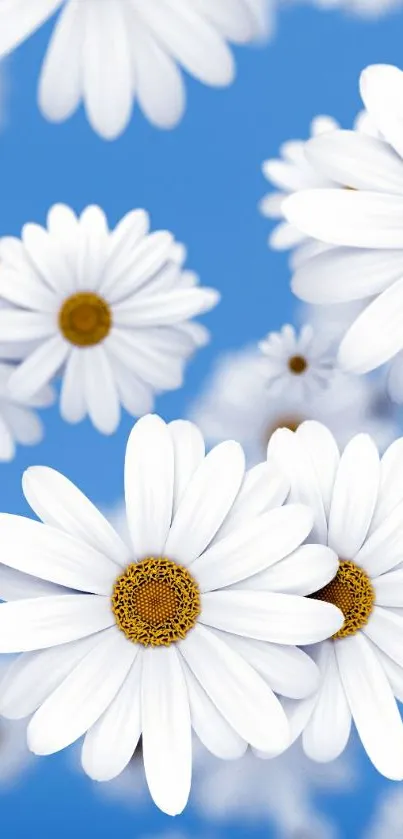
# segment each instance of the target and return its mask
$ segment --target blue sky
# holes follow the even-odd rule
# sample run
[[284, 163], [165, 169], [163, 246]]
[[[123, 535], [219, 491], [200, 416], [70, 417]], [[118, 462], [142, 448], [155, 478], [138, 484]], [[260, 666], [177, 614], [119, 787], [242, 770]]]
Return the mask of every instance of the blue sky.
[[[78, 212], [91, 203], [100, 203], [113, 226], [132, 207], [145, 207], [151, 214], [153, 229], [167, 228], [189, 247], [188, 266], [200, 273], [203, 283], [220, 289], [224, 300], [206, 319], [214, 340], [190, 365], [183, 390], [160, 398], [156, 408], [167, 419], [183, 416], [220, 352], [257, 339], [292, 317], [293, 301], [290, 291], [286, 256], [268, 252], [266, 241], [270, 224], [257, 213], [257, 202], [267, 189], [260, 167], [265, 158], [275, 156], [282, 140], [306, 136], [310, 120], [316, 113], [330, 113], [348, 128], [360, 106], [357, 81], [360, 70], [369, 63], [402, 63], [403, 13], [370, 23], [338, 13], [324, 13], [299, 5], [282, 13], [275, 39], [267, 47], [237, 50], [238, 79], [231, 89], [219, 92], [188, 81], [188, 107], [184, 121], [174, 132], [157, 132], [136, 112], [128, 131], [118, 140], [108, 144], [91, 131], [81, 111], [67, 123], [56, 127], [45, 122], [36, 108], [36, 88], [39, 66], [52, 26], [46, 26], [7, 61], [8, 95], [6, 124], [1, 135], [0, 235], [18, 235], [25, 221], [44, 223], [47, 210], [54, 202], [67, 202]], [[5, 836], [20, 839], [35, 835], [45, 839], [88, 836], [105, 839], [122, 835], [131, 839], [175, 828], [187, 830], [192, 837], [207, 837], [207, 828], [190, 810], [174, 822], [147, 803], [138, 812], [93, 791], [91, 783], [72, 768], [68, 754], [42, 759], [13, 792], [0, 795], [0, 823]], [[96, 502], [110, 506], [121, 497], [124, 448], [132, 420], [125, 416], [118, 433], [111, 438], [101, 437], [87, 422], [76, 428], [62, 423], [55, 408], [45, 413], [46, 439], [37, 449], [21, 449], [11, 465], [1, 465], [0, 510], [27, 513], [20, 489], [21, 473], [31, 463], [49, 464], [67, 474]], [[376, 796], [388, 785], [361, 759], [361, 790], [354, 796], [338, 800], [328, 795], [322, 804], [340, 826], [344, 838], [361, 839]], [[267, 825], [248, 827], [239, 823], [211, 830], [213, 839], [272, 836]]]

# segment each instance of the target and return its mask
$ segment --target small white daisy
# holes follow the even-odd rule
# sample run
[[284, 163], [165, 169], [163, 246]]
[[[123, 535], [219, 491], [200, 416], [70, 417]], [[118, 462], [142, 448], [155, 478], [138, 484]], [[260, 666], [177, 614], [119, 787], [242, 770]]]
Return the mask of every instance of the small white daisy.
[[223, 355], [217, 362], [205, 386], [190, 408], [188, 416], [197, 423], [210, 444], [231, 438], [240, 441], [251, 465], [264, 459], [268, 441], [275, 430], [283, 426], [295, 430], [304, 420], [313, 419], [321, 421], [331, 429], [340, 445], [347, 443], [352, 436], [363, 430], [369, 432], [382, 450], [397, 436], [398, 428], [395, 414], [389, 402], [385, 406], [384, 389], [378, 381], [368, 377], [359, 378], [339, 373], [333, 377], [328, 388], [310, 397], [293, 388], [293, 378], [287, 391], [274, 398], [268, 391], [265, 375], [265, 360], [254, 346]]
[[43, 425], [34, 408], [49, 407], [54, 401], [55, 395], [50, 387], [44, 387], [26, 400], [14, 399], [10, 397], [9, 388], [9, 381], [16, 368], [14, 364], [0, 362], [0, 461], [8, 461], [14, 458], [16, 450], [16, 444], [31, 445], [39, 443], [43, 437]]
[[197, 276], [181, 269], [186, 253], [167, 230], [149, 233], [149, 216], [142, 210], [131, 211], [110, 233], [103, 211], [97, 206], [88, 206], [79, 219], [66, 205], [54, 205], [48, 213], [47, 230], [33, 223], [24, 225], [21, 240], [8, 236], [0, 240], [0, 295], [14, 306], [0, 309], [0, 332], [3, 342], [18, 346], [22, 336], [37, 343], [9, 379], [9, 390], [11, 398], [28, 400], [57, 375], [62, 375], [60, 405], [61, 417], [70, 422], [80, 422], [87, 414], [97, 429], [106, 434], [116, 431], [120, 418], [120, 405], [136, 417], [152, 409], [154, 393], [181, 387], [186, 359], [209, 338], [204, 327], [188, 319], [215, 306], [220, 296], [215, 290], [199, 287]]
[[[280, 158], [266, 160], [262, 168], [264, 176], [278, 190], [266, 195], [259, 204], [260, 212], [270, 219], [282, 219], [269, 236], [268, 243], [271, 248], [278, 250], [293, 248], [292, 263], [297, 264], [314, 255], [328, 249], [329, 245], [318, 242], [306, 236], [302, 230], [289, 222], [284, 215], [283, 207], [285, 199], [293, 193], [308, 189], [340, 188], [339, 184], [329, 177], [311, 161], [306, 151], [308, 141], [298, 140], [284, 142], [280, 149]], [[338, 122], [329, 116], [317, 116], [312, 121], [310, 127], [310, 139], [334, 131], [340, 128]], [[375, 130], [367, 114], [365, 111], [359, 113], [354, 123], [354, 129], [370, 134]]]
[[328, 387], [335, 370], [335, 360], [328, 341], [316, 335], [311, 325], [304, 325], [298, 334], [293, 326], [287, 324], [278, 332], [272, 332], [268, 334], [265, 340], [259, 343], [259, 348], [264, 356], [266, 385], [270, 396], [280, 395], [290, 388], [295, 388], [297, 397], [301, 394], [311, 395]]
[[[277, 694], [302, 699], [317, 688], [317, 668], [309, 657], [294, 645], [314, 643], [340, 630], [344, 617], [335, 606], [305, 597], [333, 579], [338, 561], [332, 549], [304, 544], [312, 526], [312, 513], [305, 505], [282, 506], [289, 488], [276, 469], [265, 463], [246, 473], [242, 447], [231, 440], [205, 454], [203, 438], [195, 425], [180, 421], [167, 425], [157, 416], [146, 416], [135, 425], [128, 442], [125, 464], [125, 496], [131, 544], [125, 543], [93, 504], [63, 476], [46, 466], [27, 469], [22, 480], [25, 498], [43, 522], [1, 513], [0, 536], [4, 566], [0, 566], [0, 596], [14, 598], [0, 606], [0, 652], [23, 652], [10, 668], [0, 687], [0, 714], [12, 719], [33, 715], [28, 726], [28, 745], [34, 753], [45, 755], [59, 751], [85, 735], [81, 759], [86, 772], [97, 781], [110, 780], [126, 768], [141, 736], [145, 770], [150, 793], [160, 808], [173, 816], [185, 808], [191, 785], [191, 727], [210, 752], [229, 759], [242, 755], [249, 743], [274, 755], [288, 747], [289, 725]], [[253, 592], [248, 584], [251, 576], [256, 586], [265, 590]]]
[[305, 262], [296, 269], [292, 286], [297, 296], [311, 303], [330, 304], [362, 300], [367, 303], [341, 342], [339, 354], [340, 363], [348, 372], [366, 373], [396, 358], [390, 372], [389, 389], [393, 398], [403, 402], [403, 334], [401, 328], [403, 308], [403, 145], [401, 133], [403, 90], [403, 73], [395, 67], [384, 65], [369, 66], [360, 76], [360, 89], [367, 110], [379, 131], [379, 137], [372, 137], [356, 132], [337, 131], [310, 141], [305, 152], [318, 168], [339, 183], [350, 183], [351, 190], [332, 189], [303, 191], [288, 198], [283, 206], [287, 218], [307, 234], [336, 247]]
[[316, 599], [337, 605], [344, 614], [344, 625], [330, 639], [309, 649], [321, 672], [321, 683], [317, 693], [300, 703], [286, 701], [294, 738], [301, 733], [304, 750], [314, 761], [327, 762], [341, 754], [349, 740], [352, 719], [367, 754], [380, 773], [391, 779], [403, 779], [403, 725], [395, 698], [403, 699], [403, 486], [401, 478], [403, 466], [403, 437], [394, 442], [380, 459], [375, 445], [368, 435], [360, 434], [353, 438], [340, 455], [334, 438], [324, 425], [307, 421], [294, 434], [284, 428], [272, 436], [268, 448], [268, 457], [282, 468], [291, 482], [290, 501], [309, 503], [315, 518], [313, 537], [319, 544], [331, 547], [339, 557], [339, 567], [334, 580], [310, 595]]
[[70, 117], [83, 101], [91, 126], [104, 138], [113, 139], [127, 127], [135, 99], [151, 123], [161, 128], [171, 128], [181, 119], [185, 106], [185, 89], [180, 67], [205, 84], [213, 86], [226, 86], [232, 82], [235, 74], [235, 62], [227, 42], [238, 44], [253, 41], [267, 33], [273, 0], [221, 0], [218, 4], [210, 0], [108, 0], [3, 0], [0, 4], [0, 59], [8, 54], [29, 37], [57, 12], [59, 12], [40, 76], [38, 97], [41, 111], [51, 121], [60, 122]]

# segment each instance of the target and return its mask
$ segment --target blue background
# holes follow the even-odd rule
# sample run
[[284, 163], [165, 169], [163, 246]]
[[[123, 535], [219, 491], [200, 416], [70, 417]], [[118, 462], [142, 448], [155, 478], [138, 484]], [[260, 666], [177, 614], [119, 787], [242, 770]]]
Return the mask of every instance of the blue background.
[[[218, 92], [188, 80], [188, 108], [182, 124], [173, 132], [159, 132], [148, 125], [137, 110], [126, 134], [112, 144], [99, 139], [89, 127], [82, 112], [60, 127], [46, 123], [36, 108], [36, 87], [39, 69], [53, 23], [46, 25], [7, 61], [8, 87], [7, 122], [0, 138], [1, 162], [0, 233], [18, 235], [25, 221], [44, 223], [48, 208], [55, 202], [65, 202], [80, 212], [88, 203], [98, 203], [105, 209], [112, 227], [130, 208], [143, 207], [150, 211], [153, 229], [167, 228], [189, 247], [188, 265], [199, 273], [204, 284], [221, 289], [223, 301], [206, 319], [214, 340], [189, 366], [184, 389], [158, 399], [157, 410], [167, 419], [183, 416], [219, 352], [257, 339], [292, 317], [293, 300], [290, 292], [286, 255], [271, 253], [265, 244], [270, 223], [258, 215], [257, 203], [268, 187], [260, 171], [263, 159], [276, 156], [279, 145], [286, 139], [306, 136], [311, 118], [318, 113], [330, 113], [348, 128], [360, 106], [357, 81], [362, 67], [375, 62], [402, 64], [403, 13], [368, 22], [338, 12], [324, 13], [301, 5], [282, 11], [275, 40], [262, 48], [237, 49], [238, 77], [232, 88]], [[12, 839], [93, 836], [102, 839], [124, 835], [128, 839], [174, 829], [188, 831], [190, 836], [273, 836], [268, 826], [206, 826], [189, 810], [173, 822], [147, 801], [138, 811], [94, 792], [91, 782], [71, 768], [69, 757], [64, 754], [40, 760], [15, 789], [0, 796], [0, 822], [3, 835]], [[131, 422], [126, 415], [117, 434], [110, 439], [97, 434], [87, 422], [76, 428], [62, 423], [55, 408], [45, 414], [46, 440], [37, 449], [21, 448], [11, 465], [1, 465], [0, 510], [27, 513], [20, 489], [21, 472], [31, 463], [48, 463], [66, 474], [96, 502], [107, 506], [121, 498], [124, 449]], [[320, 803], [335, 819], [344, 838], [360, 839], [371, 815], [376, 797], [388, 783], [378, 778], [363, 756], [361, 792], [347, 799], [326, 798]]]

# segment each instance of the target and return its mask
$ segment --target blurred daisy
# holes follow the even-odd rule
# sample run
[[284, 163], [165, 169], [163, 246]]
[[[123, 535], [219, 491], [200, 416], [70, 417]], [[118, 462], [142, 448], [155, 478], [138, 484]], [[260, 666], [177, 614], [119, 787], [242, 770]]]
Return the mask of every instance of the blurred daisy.
[[[279, 250], [295, 248], [292, 260], [296, 264], [329, 247], [306, 236], [302, 230], [289, 222], [284, 215], [283, 208], [285, 197], [301, 190], [321, 188], [339, 188], [339, 184], [322, 172], [306, 154], [307, 141], [298, 140], [284, 142], [280, 149], [280, 158], [266, 160], [262, 168], [264, 177], [278, 190], [266, 195], [259, 204], [260, 211], [267, 218], [282, 219], [269, 236], [268, 243], [271, 248]], [[340, 129], [339, 123], [330, 116], [317, 116], [312, 121], [310, 127], [310, 139]], [[367, 114], [364, 110], [357, 116], [353, 129], [373, 134], [374, 128]]]
[[11, 399], [8, 386], [10, 378], [16, 368], [14, 365], [0, 361], [0, 461], [11, 461], [15, 455], [17, 444], [34, 445], [40, 442], [43, 437], [43, 424], [34, 409], [46, 407], [53, 403], [55, 397], [51, 388], [44, 387], [26, 400]]
[[380, 773], [391, 779], [403, 779], [403, 725], [395, 698], [403, 698], [403, 563], [403, 488], [401, 478], [403, 466], [403, 437], [394, 442], [380, 460], [376, 446], [368, 435], [360, 434], [353, 438], [340, 456], [335, 440], [326, 427], [316, 422], [307, 422], [294, 433], [285, 429], [275, 432], [268, 445], [268, 457], [284, 471], [291, 483], [290, 501], [309, 503], [315, 518], [313, 537], [318, 544], [330, 546], [339, 557], [339, 567], [334, 580], [310, 595], [315, 599], [337, 605], [344, 615], [344, 624], [331, 638], [309, 650], [321, 671], [321, 683], [317, 693], [299, 703], [283, 701], [289, 713], [294, 739], [302, 732], [303, 747], [308, 757], [321, 762], [331, 761], [342, 753], [349, 738], [352, 718], [368, 756]]
[[131, 211], [110, 233], [103, 211], [97, 206], [86, 207], [79, 220], [70, 208], [57, 204], [49, 211], [46, 230], [33, 223], [24, 225], [21, 240], [5, 236], [0, 242], [0, 293], [14, 308], [0, 308], [0, 335], [11, 347], [23, 338], [36, 341], [36, 345], [10, 377], [9, 392], [12, 399], [28, 400], [57, 375], [62, 377], [60, 408], [62, 418], [75, 424], [88, 415], [96, 428], [106, 434], [114, 432], [119, 424], [121, 404], [131, 415], [138, 416], [151, 410], [155, 393], [181, 387], [186, 359], [209, 337], [203, 327], [188, 320], [212, 308], [220, 297], [215, 290], [198, 287], [196, 275], [181, 268], [186, 253], [167, 230], [149, 233], [149, 216], [142, 210]]
[[283, 393], [291, 387], [296, 389], [297, 393], [311, 395], [327, 387], [334, 373], [334, 357], [329, 348], [329, 342], [317, 337], [311, 325], [303, 325], [298, 336], [293, 326], [285, 325], [279, 333], [272, 332], [268, 334], [267, 338], [259, 343], [259, 347], [265, 359], [265, 370], [266, 384], [270, 394], [274, 396]]
[[350, 328], [341, 343], [339, 354], [340, 363], [348, 372], [365, 373], [395, 358], [390, 374], [389, 390], [392, 396], [403, 402], [403, 336], [401, 326], [403, 307], [403, 160], [403, 145], [401, 137], [401, 103], [403, 99], [403, 73], [395, 67], [384, 65], [369, 66], [361, 75], [360, 86], [365, 107], [385, 140], [353, 132], [335, 132], [315, 139], [308, 144], [306, 153], [318, 168], [339, 183], [350, 183], [352, 190], [329, 189], [303, 191], [288, 198], [284, 206], [287, 217], [307, 234], [338, 247], [314, 257], [298, 267], [293, 279], [293, 291], [301, 298], [311, 303], [332, 304], [358, 300], [370, 300]]
[[[0, 538], [6, 570], [5, 583], [15, 598], [0, 606], [0, 652], [23, 653], [10, 667], [0, 694], [0, 714], [14, 719], [32, 715], [28, 728], [28, 745], [35, 754], [50, 754], [63, 749], [85, 734], [81, 761], [86, 772], [97, 781], [112, 780], [129, 764], [141, 735], [145, 772], [151, 795], [161, 810], [174, 816], [185, 808], [191, 785], [191, 726], [211, 752], [223, 758], [238, 758], [250, 744], [274, 754], [288, 747], [289, 733], [286, 717], [276, 693], [299, 699], [317, 688], [317, 667], [296, 645], [322, 640], [340, 629], [343, 619], [339, 608], [304, 596], [331, 581], [337, 569], [337, 558], [329, 547], [304, 544], [312, 525], [312, 513], [305, 505], [282, 505], [289, 487], [276, 470], [265, 463], [245, 474], [243, 451], [237, 442], [225, 442], [205, 456], [203, 438], [195, 425], [180, 421], [167, 425], [157, 416], [146, 416], [135, 425], [128, 442], [125, 464], [125, 496], [131, 544], [125, 543], [93, 504], [63, 476], [46, 466], [27, 469], [22, 480], [25, 497], [42, 522], [6, 514], [0, 515]], [[263, 578], [264, 591], [250, 591], [248, 577]], [[296, 565], [305, 571], [297, 582]]]
[[221, 0], [218, 5], [210, 0], [177, 0], [173, 3], [166, 0], [132, 0], [131, 4], [123, 0], [40, 0], [2, 0], [0, 7], [0, 59], [14, 50], [58, 11], [58, 16], [40, 77], [38, 97], [41, 110], [50, 121], [60, 122], [72, 116], [82, 100], [91, 126], [106, 139], [115, 138], [124, 130], [130, 119], [134, 98], [149, 121], [161, 128], [171, 128], [181, 119], [185, 106], [185, 90], [180, 67], [207, 85], [224, 86], [232, 83], [235, 73], [235, 62], [227, 42], [238, 44], [256, 40], [267, 33], [272, 0]]
[[386, 404], [384, 389], [379, 381], [366, 377], [358, 378], [337, 372], [326, 390], [310, 397], [294, 389], [292, 380], [287, 391], [274, 398], [268, 391], [265, 373], [265, 360], [254, 346], [221, 356], [204, 388], [190, 408], [189, 415], [200, 427], [207, 440], [212, 443], [231, 438], [238, 440], [242, 444], [250, 464], [256, 463], [264, 458], [268, 441], [275, 430], [283, 426], [295, 430], [304, 420], [315, 419], [325, 423], [332, 431], [341, 446], [359, 431], [369, 431], [382, 451], [397, 436], [398, 428], [395, 416], [390, 404]]

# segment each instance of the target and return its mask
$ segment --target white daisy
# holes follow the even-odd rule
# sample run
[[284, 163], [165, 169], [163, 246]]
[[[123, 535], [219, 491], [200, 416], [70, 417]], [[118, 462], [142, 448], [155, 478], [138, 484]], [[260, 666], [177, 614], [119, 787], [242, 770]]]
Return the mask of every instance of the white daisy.
[[333, 377], [328, 388], [314, 396], [308, 397], [292, 387], [293, 379], [287, 392], [273, 398], [269, 392], [266, 384], [264, 359], [254, 346], [221, 356], [204, 388], [189, 409], [189, 417], [197, 423], [210, 443], [232, 438], [241, 442], [250, 464], [256, 463], [264, 458], [268, 441], [275, 430], [281, 427], [287, 427], [295, 430], [304, 420], [313, 419], [321, 421], [331, 429], [339, 444], [343, 445], [357, 433], [363, 430], [369, 432], [382, 450], [397, 436], [398, 428], [395, 413], [384, 396], [384, 388], [380, 382], [368, 377], [359, 378], [339, 373]]
[[118, 427], [121, 405], [135, 417], [152, 409], [154, 393], [181, 387], [186, 359], [209, 338], [204, 328], [188, 319], [213, 307], [220, 297], [215, 290], [198, 287], [198, 279], [192, 272], [182, 270], [185, 252], [168, 231], [148, 232], [149, 218], [143, 210], [131, 211], [110, 233], [103, 211], [97, 206], [86, 207], [79, 220], [67, 206], [56, 205], [49, 211], [46, 230], [35, 224], [25, 224], [21, 240], [7, 236], [0, 241], [0, 295], [14, 307], [0, 309], [0, 335], [11, 347], [24, 337], [36, 341], [36, 345], [9, 379], [9, 391], [12, 398], [26, 400], [57, 375], [62, 374], [60, 409], [62, 417], [69, 422], [78, 422], [88, 415], [98, 430], [110, 434]]
[[293, 280], [293, 289], [298, 296], [310, 302], [332, 304], [355, 300], [370, 300], [349, 330], [340, 346], [339, 359], [344, 369], [356, 373], [366, 373], [395, 358], [390, 372], [389, 389], [393, 398], [403, 402], [403, 336], [400, 326], [403, 309], [403, 159], [403, 146], [400, 127], [403, 96], [403, 73], [395, 67], [374, 64], [361, 74], [360, 87], [366, 108], [385, 140], [353, 132], [337, 132], [317, 138], [308, 144], [306, 152], [319, 168], [340, 183], [349, 182], [353, 190], [332, 189], [303, 191], [288, 198], [284, 206], [285, 214], [307, 234], [337, 246], [297, 267]]
[[403, 725], [395, 698], [403, 699], [403, 485], [401, 479], [403, 464], [403, 437], [394, 442], [380, 459], [375, 445], [368, 435], [358, 434], [347, 446], [341, 456], [334, 438], [324, 425], [307, 421], [294, 434], [285, 429], [272, 436], [268, 448], [268, 457], [283, 469], [291, 484], [290, 501], [309, 503], [315, 518], [313, 536], [319, 544], [333, 548], [339, 558], [339, 567], [334, 580], [310, 596], [338, 606], [344, 614], [343, 626], [331, 639], [311, 648], [311, 653], [321, 672], [321, 684], [316, 694], [300, 703], [285, 701], [295, 738], [301, 731], [304, 750], [314, 760], [327, 762], [342, 753], [349, 738], [352, 718], [368, 756], [380, 773], [391, 779], [403, 779]]
[[280, 395], [290, 388], [295, 388], [297, 394], [311, 395], [328, 387], [334, 372], [335, 363], [334, 356], [329, 346], [329, 341], [317, 336], [310, 324], [302, 327], [298, 336], [294, 327], [288, 324], [278, 333], [272, 332], [268, 334], [265, 340], [259, 343], [259, 348], [264, 356], [265, 364], [265, 377], [269, 395]]
[[219, 4], [210, 0], [84, 0], [2, 0], [0, 7], [0, 58], [8, 54], [30, 36], [58, 11], [58, 15], [40, 77], [38, 97], [41, 110], [50, 121], [60, 122], [72, 116], [82, 100], [91, 126], [106, 139], [115, 138], [124, 130], [130, 120], [133, 102], [137, 101], [145, 116], [158, 127], [169, 128], [179, 122], [185, 107], [185, 90], [180, 67], [207, 85], [224, 86], [232, 83], [235, 72], [235, 62], [227, 42], [245, 43], [263, 36], [268, 29], [272, 0], [220, 0]]
[[[284, 216], [283, 205], [288, 195], [307, 189], [328, 188], [339, 188], [339, 184], [322, 172], [306, 155], [307, 141], [299, 140], [292, 140], [284, 143], [280, 149], [280, 158], [266, 160], [262, 168], [264, 176], [278, 191], [266, 195], [259, 204], [260, 212], [269, 218], [282, 219], [269, 236], [268, 241], [269, 246], [277, 250], [293, 248], [292, 264], [296, 264], [330, 247], [323, 243], [319, 243], [306, 236], [302, 230], [289, 222]], [[330, 116], [317, 116], [312, 121], [310, 127], [310, 139], [340, 129], [339, 123]], [[361, 111], [354, 122], [354, 129], [368, 134], [373, 133], [374, 128], [366, 112]]]
[[11, 399], [8, 386], [9, 381], [17, 366], [0, 361], [0, 461], [11, 461], [15, 455], [17, 442], [24, 445], [35, 445], [43, 439], [43, 425], [34, 408], [47, 407], [53, 403], [55, 396], [50, 387], [45, 387], [26, 400]]
[[[0, 652], [23, 653], [11, 667], [0, 688], [0, 714], [12, 719], [33, 715], [28, 726], [28, 744], [33, 752], [44, 755], [59, 751], [85, 735], [81, 761], [86, 772], [96, 780], [111, 780], [129, 763], [141, 735], [146, 776], [151, 795], [160, 808], [171, 815], [181, 812], [186, 804], [191, 784], [191, 726], [213, 754], [233, 759], [244, 752], [248, 742], [275, 755], [288, 746], [289, 734], [286, 716], [274, 692], [297, 699], [317, 689], [317, 670], [311, 659], [294, 645], [313, 643], [338, 631], [344, 618], [336, 607], [304, 597], [333, 579], [338, 561], [331, 549], [303, 544], [312, 526], [312, 512], [302, 504], [282, 507], [289, 485], [265, 462], [245, 475], [243, 451], [237, 442], [225, 442], [205, 456], [203, 439], [196, 426], [186, 422], [165, 423], [154, 415], [139, 420], [129, 437], [125, 465], [125, 494], [131, 544], [125, 543], [98, 510], [63, 476], [47, 467], [28, 468], [23, 477], [25, 498], [43, 522], [6, 514], [0, 515], [0, 539], [5, 566], [0, 566], [0, 595], [14, 600], [0, 605]], [[264, 591], [251, 591], [247, 584], [252, 575], [257, 587], [261, 578]]]

